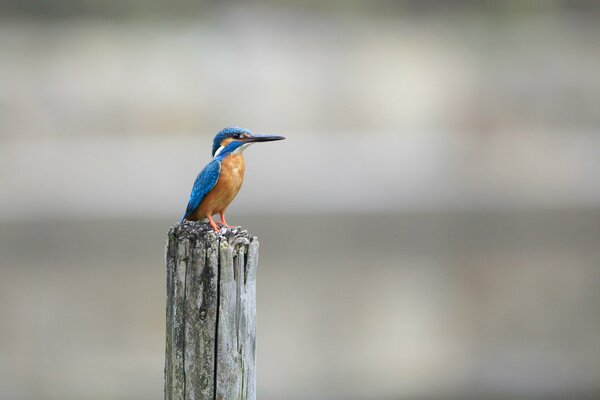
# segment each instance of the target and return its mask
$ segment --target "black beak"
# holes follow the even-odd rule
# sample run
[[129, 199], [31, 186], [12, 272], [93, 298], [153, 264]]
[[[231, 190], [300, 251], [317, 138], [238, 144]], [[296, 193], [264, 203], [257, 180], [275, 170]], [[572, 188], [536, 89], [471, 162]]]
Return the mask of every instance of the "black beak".
[[245, 139], [244, 138], [244, 142], [252, 143], [257, 142], [264, 142], [282, 140], [286, 138], [282, 136], [270, 135], [254, 135]]

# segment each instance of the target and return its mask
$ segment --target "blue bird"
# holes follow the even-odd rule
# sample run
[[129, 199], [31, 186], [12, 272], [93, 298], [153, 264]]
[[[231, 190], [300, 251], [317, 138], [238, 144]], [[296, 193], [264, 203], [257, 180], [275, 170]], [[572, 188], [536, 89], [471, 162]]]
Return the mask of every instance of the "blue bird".
[[207, 218], [215, 232], [219, 232], [219, 228], [211, 216], [216, 214], [220, 215], [222, 225], [230, 227], [225, 218], [225, 211], [240, 190], [243, 180], [245, 169], [243, 151], [253, 143], [281, 140], [286, 138], [281, 136], [267, 135], [254, 135], [248, 130], [237, 127], [230, 127], [222, 130], [216, 135], [213, 141], [212, 154], [213, 158], [198, 175], [195, 180], [187, 207], [181, 222], [185, 220], [200, 220]]

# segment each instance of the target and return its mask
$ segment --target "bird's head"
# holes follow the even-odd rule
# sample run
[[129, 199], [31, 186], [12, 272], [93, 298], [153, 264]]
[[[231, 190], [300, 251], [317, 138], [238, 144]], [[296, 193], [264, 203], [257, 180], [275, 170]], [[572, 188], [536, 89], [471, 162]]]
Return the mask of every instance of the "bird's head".
[[242, 151], [253, 143], [281, 140], [286, 139], [282, 136], [268, 135], [254, 135], [249, 130], [238, 127], [229, 127], [220, 131], [215, 137], [213, 143], [212, 152], [213, 158], [224, 153], [224, 152], [231, 153], [238, 151]]

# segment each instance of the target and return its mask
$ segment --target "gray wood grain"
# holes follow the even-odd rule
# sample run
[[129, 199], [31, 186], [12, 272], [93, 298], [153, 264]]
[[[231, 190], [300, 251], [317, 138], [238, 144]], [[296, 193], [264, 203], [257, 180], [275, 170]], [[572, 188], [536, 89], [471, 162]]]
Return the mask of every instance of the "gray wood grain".
[[256, 400], [256, 388], [255, 356], [256, 352], [256, 271], [258, 259], [258, 240], [240, 228], [223, 230], [217, 236], [208, 224], [197, 222], [185, 222], [172, 227], [169, 232], [166, 253], [167, 283], [165, 381], [164, 399], [169, 400]]

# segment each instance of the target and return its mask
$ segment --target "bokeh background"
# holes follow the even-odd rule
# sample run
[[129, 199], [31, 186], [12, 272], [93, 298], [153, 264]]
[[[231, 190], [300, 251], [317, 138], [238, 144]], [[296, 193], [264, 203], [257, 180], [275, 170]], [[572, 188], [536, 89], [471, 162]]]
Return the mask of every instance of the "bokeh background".
[[600, 398], [600, 8], [596, 1], [363, 1], [197, 1], [1, 0], [0, 5], [0, 400], [147, 400], [163, 398], [165, 278], [164, 248], [167, 229], [181, 217], [195, 175], [209, 159], [212, 135], [225, 126], [240, 125], [259, 133], [284, 134], [287, 141], [255, 146], [246, 152], [247, 178], [241, 193], [230, 208], [228, 221], [245, 226], [262, 241], [258, 283], [258, 398], [264, 400], [529, 399]]

